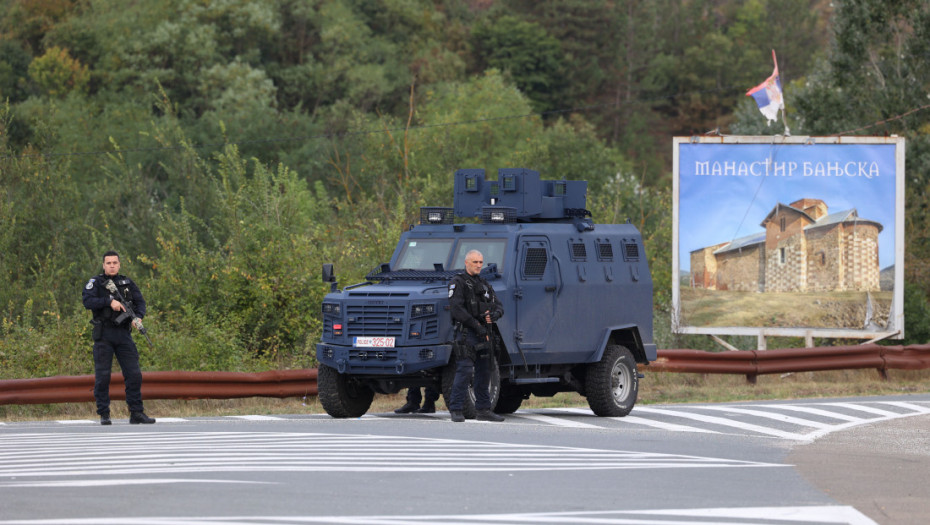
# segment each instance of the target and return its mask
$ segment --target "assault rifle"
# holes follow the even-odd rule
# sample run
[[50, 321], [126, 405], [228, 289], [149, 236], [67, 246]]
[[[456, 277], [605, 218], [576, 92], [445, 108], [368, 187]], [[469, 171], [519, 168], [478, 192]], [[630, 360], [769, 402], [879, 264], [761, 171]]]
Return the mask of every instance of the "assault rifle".
[[123, 296], [119, 289], [110, 278], [105, 285], [107, 290], [115, 294], [118, 301], [124, 308], [123, 312], [114, 320], [115, 324], [119, 325], [128, 318], [131, 318], [131, 324], [136, 327], [139, 332], [144, 336], [151, 348], [155, 348], [147, 333], [147, 329], [143, 326], [142, 321], [135, 313], [127, 300]]
[[[486, 324], [487, 336], [487, 343], [492, 355], [497, 355], [497, 333], [493, 328], [496, 322], [492, 321], [488, 324]], [[518, 344], [517, 348], [520, 353], [524, 363], [524, 367], [528, 372], [528, 365], [526, 356]], [[488, 315], [487, 310], [485, 315]]]

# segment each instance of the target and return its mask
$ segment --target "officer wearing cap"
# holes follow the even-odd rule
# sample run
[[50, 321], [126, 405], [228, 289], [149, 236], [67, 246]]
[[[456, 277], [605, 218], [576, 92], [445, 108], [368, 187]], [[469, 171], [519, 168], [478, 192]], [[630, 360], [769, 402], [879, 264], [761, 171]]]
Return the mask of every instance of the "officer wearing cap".
[[457, 325], [456, 336], [456, 369], [452, 387], [449, 408], [453, 422], [465, 422], [463, 410], [469, 384], [474, 380], [475, 404], [478, 420], [498, 422], [505, 421], [503, 417], [492, 411], [489, 386], [491, 374], [490, 339], [493, 335], [491, 325], [503, 315], [503, 307], [489, 283], [480, 276], [484, 256], [477, 250], [472, 250], [465, 255], [465, 272], [453, 277], [449, 285], [450, 311], [453, 323]]
[[[92, 311], [93, 337], [93, 353], [95, 368], [95, 379], [94, 394], [101, 425], [111, 425], [109, 392], [113, 357], [117, 359], [124, 377], [126, 400], [130, 413], [130, 424], [151, 424], [156, 422], [144, 413], [141, 391], [142, 377], [139, 361], [139, 355], [130, 332], [132, 328], [142, 329], [141, 319], [146, 314], [146, 303], [137, 285], [127, 277], [119, 273], [121, 259], [116, 251], [107, 251], [103, 257], [103, 273], [90, 279], [83, 289], [82, 298], [83, 306]], [[136, 320], [126, 315], [126, 309], [120, 300], [125, 301], [137, 316]]]

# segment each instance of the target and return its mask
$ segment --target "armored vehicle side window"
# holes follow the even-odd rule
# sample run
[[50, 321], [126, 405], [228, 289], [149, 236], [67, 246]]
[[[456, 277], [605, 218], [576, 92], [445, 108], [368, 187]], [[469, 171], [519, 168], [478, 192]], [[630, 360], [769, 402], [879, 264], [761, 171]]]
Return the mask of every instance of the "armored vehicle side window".
[[450, 269], [464, 269], [464, 265], [465, 255], [470, 251], [475, 249], [481, 252], [484, 257], [484, 266], [495, 263], [500, 271], [504, 268], [504, 258], [506, 251], [506, 239], [470, 239], [466, 238], [460, 240], [456, 248], [452, 266]]
[[586, 247], [583, 241], [577, 241], [571, 240], [569, 241], [571, 260], [576, 261], [585, 261], [587, 257]]
[[639, 249], [638, 245], [634, 242], [622, 242], [623, 252], [623, 256], [625, 261], [637, 261], [639, 258]]
[[434, 264], [439, 263], [445, 265], [449, 259], [453, 241], [452, 239], [408, 239], [399, 256], [395, 265], [397, 270], [405, 269], [416, 270], [434, 270]]
[[597, 240], [596, 245], [598, 256], [598, 261], [613, 261], [613, 250], [612, 246], [608, 240]]
[[525, 255], [523, 272], [524, 278], [540, 278], [544, 276], [548, 259], [547, 251], [545, 248], [527, 247], [525, 251]]

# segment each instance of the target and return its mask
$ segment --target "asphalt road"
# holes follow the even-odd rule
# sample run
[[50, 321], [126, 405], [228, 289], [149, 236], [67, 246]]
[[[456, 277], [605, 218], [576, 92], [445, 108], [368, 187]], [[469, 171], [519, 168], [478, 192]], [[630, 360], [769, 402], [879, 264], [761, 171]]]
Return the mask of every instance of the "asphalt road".
[[920, 416], [881, 422], [831, 434], [812, 443], [795, 447], [786, 459], [812, 484], [841, 503], [852, 505], [878, 523], [886, 524], [930, 524], [930, 416]]
[[627, 418], [597, 418], [587, 409], [522, 410], [502, 423], [450, 423], [448, 414], [400, 416], [382, 413], [351, 420], [335, 420], [323, 415], [263, 416], [182, 419], [163, 418], [154, 426], [129, 426], [124, 419], [104, 428], [92, 421], [13, 423], [0, 426], [0, 525], [155, 524], [249, 524], [346, 523], [412, 524], [431, 523], [509, 524], [544, 523], [757, 523], [761, 524], [834, 523], [925, 523], [928, 509], [930, 395], [783, 402], [637, 406]]

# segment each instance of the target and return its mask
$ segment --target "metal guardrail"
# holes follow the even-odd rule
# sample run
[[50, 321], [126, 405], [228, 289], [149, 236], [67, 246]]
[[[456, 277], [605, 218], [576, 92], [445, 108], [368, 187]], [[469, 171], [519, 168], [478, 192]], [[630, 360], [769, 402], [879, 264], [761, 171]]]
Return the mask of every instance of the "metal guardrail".
[[796, 372], [874, 368], [885, 378], [889, 369], [900, 369], [913, 370], [930, 368], [930, 344], [902, 346], [885, 346], [873, 344], [861, 345], [763, 350], [712, 352], [682, 349], [660, 350], [658, 359], [649, 365], [647, 369], [671, 372], [733, 374], [745, 374], [751, 378], [757, 375]]
[[[693, 373], [744, 374], [752, 382], [757, 375], [794, 372], [874, 368], [885, 378], [889, 369], [917, 370], [930, 368], [930, 345], [891, 346], [865, 345], [745, 351], [710, 352], [686, 349], [659, 350], [657, 360], [643, 369], [650, 371]], [[249, 397], [300, 397], [317, 395], [317, 369], [304, 369], [249, 373], [227, 372], [187, 372], [181, 371], [143, 372], [143, 399], [227, 399]], [[93, 401], [94, 375], [81, 375], [0, 381], [0, 404], [45, 404]], [[111, 399], [125, 400], [122, 374], [113, 374], [111, 381]]]
[[[313, 396], [317, 395], [317, 369], [303, 369], [260, 372], [256, 373], [167, 371], [157, 372], [143, 372], [142, 394], [144, 399], [227, 399], [249, 397], [274, 397], [279, 398]], [[45, 404], [93, 401], [94, 375], [82, 375], [10, 380], [0, 381], [0, 404]], [[125, 394], [122, 373], [116, 373], [111, 376], [110, 395], [113, 400], [125, 400]]]

